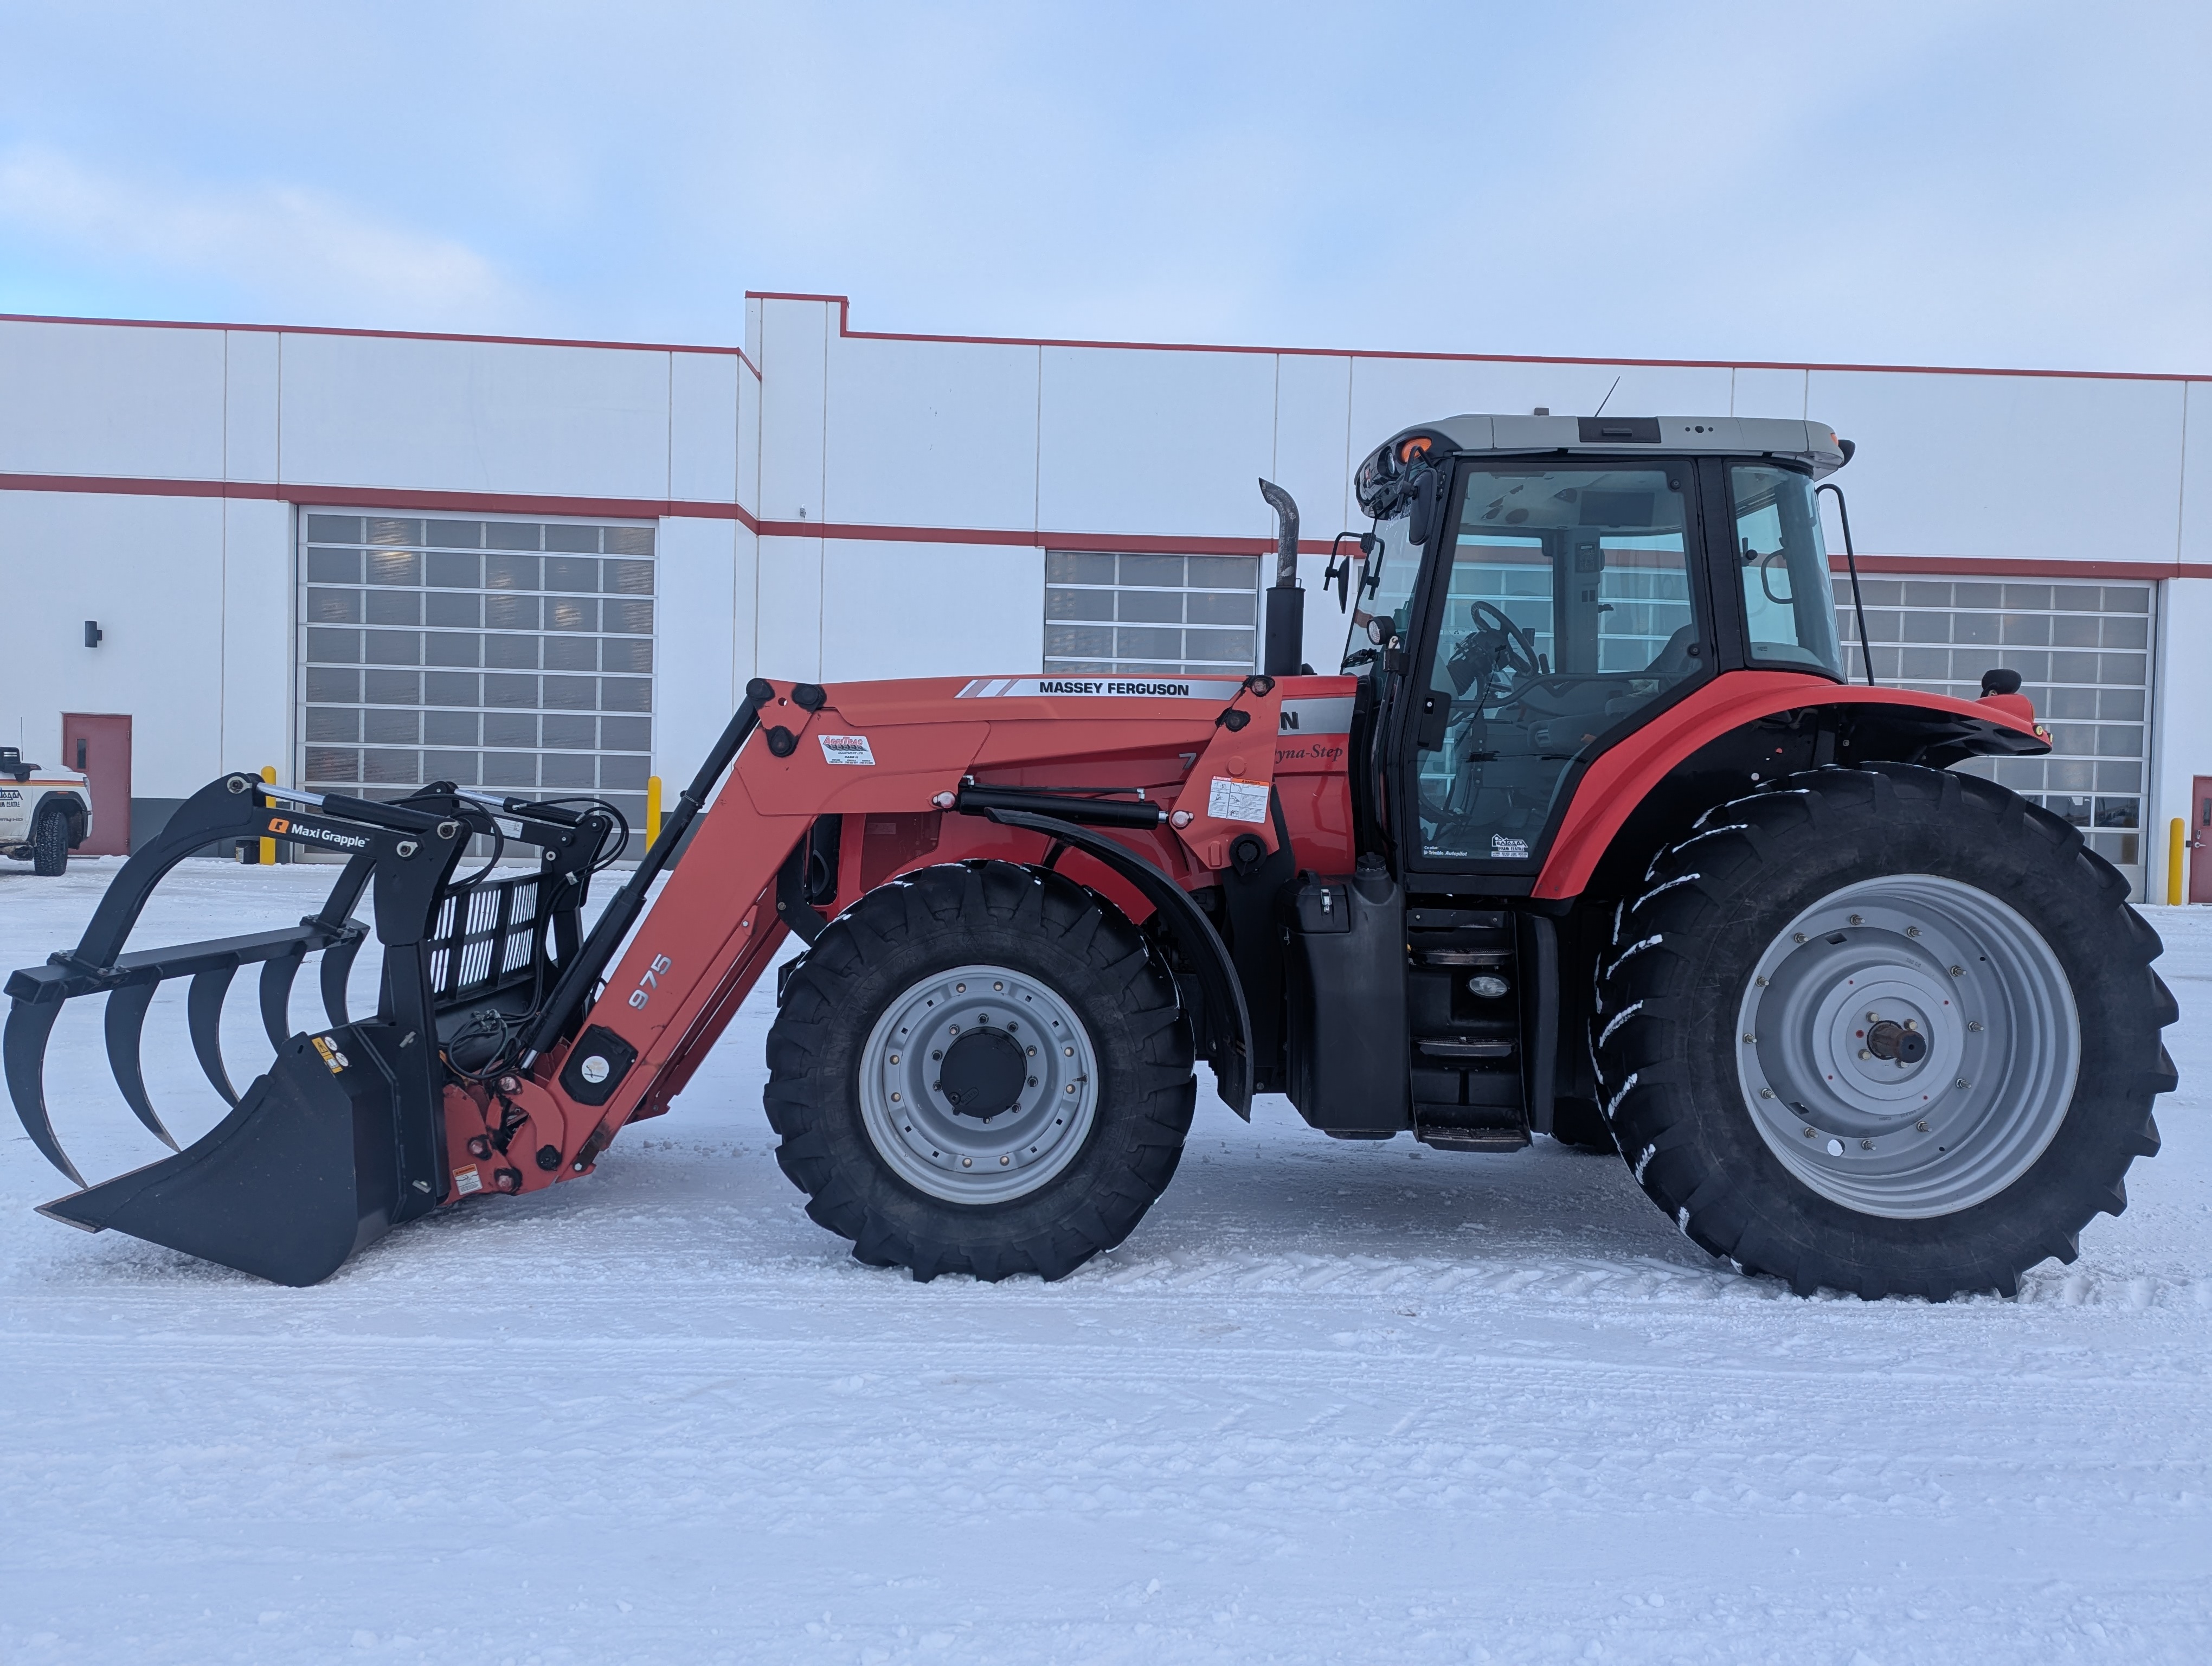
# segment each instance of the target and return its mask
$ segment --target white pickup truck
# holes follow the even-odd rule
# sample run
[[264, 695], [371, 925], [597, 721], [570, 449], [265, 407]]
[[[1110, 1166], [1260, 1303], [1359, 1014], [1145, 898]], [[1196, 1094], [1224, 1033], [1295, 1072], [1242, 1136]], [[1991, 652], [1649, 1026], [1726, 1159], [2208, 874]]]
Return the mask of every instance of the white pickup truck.
[[0, 747], [0, 854], [20, 860], [31, 860], [38, 875], [58, 876], [65, 871], [69, 852], [82, 843], [91, 832], [93, 808], [88, 777], [72, 769], [24, 763], [18, 747]]

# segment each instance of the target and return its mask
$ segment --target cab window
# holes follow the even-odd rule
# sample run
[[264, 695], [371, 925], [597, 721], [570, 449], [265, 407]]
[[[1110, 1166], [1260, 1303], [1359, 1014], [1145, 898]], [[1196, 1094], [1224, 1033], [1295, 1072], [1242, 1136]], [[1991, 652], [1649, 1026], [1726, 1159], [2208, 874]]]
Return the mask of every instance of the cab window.
[[1533, 861], [1569, 766], [1597, 752], [1618, 730], [1705, 669], [1692, 605], [1686, 548], [1686, 467], [1490, 467], [1468, 471], [1429, 677], [1429, 717], [1416, 767], [1422, 853], [1426, 858], [1517, 866]]
[[1763, 465], [1735, 465], [1729, 471], [1735, 507], [1734, 545], [1746, 612], [1747, 654], [1754, 663], [1824, 672], [1840, 680], [1843, 677], [1829, 570], [1811, 479], [1794, 471]]

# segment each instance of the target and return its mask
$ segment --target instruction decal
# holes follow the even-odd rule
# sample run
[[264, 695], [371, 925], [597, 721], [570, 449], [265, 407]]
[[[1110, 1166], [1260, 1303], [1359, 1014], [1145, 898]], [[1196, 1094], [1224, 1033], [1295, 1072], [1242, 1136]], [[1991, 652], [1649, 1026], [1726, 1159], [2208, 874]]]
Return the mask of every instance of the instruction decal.
[[1228, 777], [1212, 777], [1208, 797], [1208, 815], [1214, 818], [1264, 824], [1268, 817], [1269, 783], [1246, 781]]
[[835, 735], [827, 733], [817, 736], [826, 763], [833, 765], [873, 766], [876, 763], [868, 738], [864, 735]]

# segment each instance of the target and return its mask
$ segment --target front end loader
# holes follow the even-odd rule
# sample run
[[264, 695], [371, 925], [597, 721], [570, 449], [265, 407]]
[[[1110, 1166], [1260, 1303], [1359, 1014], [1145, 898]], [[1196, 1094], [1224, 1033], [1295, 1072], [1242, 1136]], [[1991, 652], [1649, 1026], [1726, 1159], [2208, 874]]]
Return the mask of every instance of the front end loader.
[[[666, 1110], [787, 939], [764, 1095], [782, 1169], [862, 1262], [935, 1274], [1063, 1276], [1132, 1231], [1176, 1170], [1205, 1061], [1232, 1111], [1276, 1091], [1327, 1135], [1502, 1153], [1542, 1136], [1618, 1155], [1683, 1233], [1747, 1271], [1868, 1297], [2001, 1290], [2124, 1201], [2124, 1171], [2158, 1146], [2150, 1104], [2176, 1081], [2159, 1035], [2178, 1010], [2150, 965], [2160, 945], [2077, 830], [1973, 771], [1972, 761], [2049, 750], [2016, 675], [1994, 667], [1969, 702], [1851, 679], [1840, 648], [1817, 496], [1850, 448], [1820, 425], [1786, 420], [1462, 416], [1403, 431], [1361, 465], [1359, 555], [1330, 567], [1351, 638], [1334, 674], [1300, 666], [1296, 506], [1263, 482], [1284, 532], [1262, 673], [1214, 678], [1106, 664], [1060, 674], [815, 685], [757, 679], [672, 818], [586, 933], [586, 892], [628, 832], [604, 804], [490, 798], [443, 782], [394, 802], [288, 792], [240, 773], [210, 783], [123, 867], [76, 948], [13, 976], [3, 1054], [10, 1093], [31, 1138], [81, 1189], [44, 1209], [294, 1285], [316, 1282], [390, 1227], [438, 1207], [546, 1189], [589, 1173], [623, 1126]], [[165, 1141], [139, 1067], [138, 1029], [159, 983], [184, 976], [194, 1050], [232, 1112], [188, 1150], [88, 1187], [56, 1140], [40, 1080], [46, 1042], [68, 1000], [104, 994], [109, 1052], [127, 1104]], [[148, 893], [194, 850], [252, 836], [347, 855], [326, 905], [297, 927], [161, 951], [125, 947]], [[216, 1039], [224, 994], [252, 963], [275, 1063], [235, 1094]], [[384, 962], [373, 1016], [345, 1007], [366, 894]], [[317, 955], [327, 1024], [291, 1031], [292, 980]], [[527, 871], [464, 870], [483, 842], [532, 854]]]

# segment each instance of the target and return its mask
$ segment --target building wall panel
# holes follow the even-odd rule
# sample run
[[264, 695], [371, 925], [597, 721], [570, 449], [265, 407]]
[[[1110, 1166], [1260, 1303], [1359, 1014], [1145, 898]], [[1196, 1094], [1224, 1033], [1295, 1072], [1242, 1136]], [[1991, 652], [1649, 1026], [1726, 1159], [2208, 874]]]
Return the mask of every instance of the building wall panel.
[[222, 503], [222, 731], [218, 769], [277, 767], [280, 781], [292, 782], [293, 654], [289, 651], [293, 615], [293, 512], [290, 505], [276, 501], [240, 499]]
[[1591, 414], [1600, 410], [1625, 415], [1725, 413], [1729, 404], [1729, 370], [1723, 368], [1399, 360], [1360, 357], [1352, 372], [1352, 425], [1354, 462], [1395, 432], [1416, 423], [1462, 412], [1525, 413], [1541, 406], [1558, 415]]
[[866, 525], [1026, 530], [1036, 526], [1038, 380], [1042, 350], [1035, 347], [833, 337], [829, 344], [825, 520]]
[[1278, 359], [1272, 477], [1291, 492], [1300, 506], [1305, 538], [1327, 538], [1352, 523], [1349, 485], [1352, 457], [1350, 428], [1350, 359], [1336, 356], [1280, 355]]
[[233, 481], [275, 482], [281, 477], [281, 336], [272, 331], [233, 331], [224, 332], [225, 351], [223, 477]]
[[2185, 384], [2185, 442], [2181, 478], [2177, 492], [2179, 529], [2177, 541], [2179, 559], [2190, 563], [2212, 564], [2212, 384], [2199, 381]]
[[771, 301], [763, 304], [760, 330], [762, 394], [759, 515], [775, 520], [823, 520], [827, 334], [835, 328], [834, 309], [820, 302]]
[[283, 340], [283, 448], [285, 479], [306, 484], [661, 499], [669, 482], [670, 356], [666, 352], [324, 335], [289, 331]]
[[1039, 670], [1043, 615], [1042, 552], [1024, 546], [831, 541], [824, 545], [823, 587], [836, 612], [824, 632], [820, 678], [825, 681], [931, 676], [1034, 673]]
[[1838, 481], [1850, 493], [1854, 532], [1863, 551], [2003, 559], [2172, 560], [2179, 534], [2182, 386], [2179, 382], [1919, 373], [1815, 370], [1810, 376], [1809, 414], [1861, 447]]
[[733, 355], [676, 352], [670, 356], [669, 496], [682, 501], [735, 502], [738, 488], [738, 399], [739, 361]]
[[203, 329], [167, 329], [38, 322], [0, 322], [0, 472], [192, 479], [220, 479], [224, 469], [224, 331]]
[[[0, 491], [0, 561], [9, 575], [11, 629], [0, 666], [0, 733], [13, 743], [18, 720], [27, 755], [40, 762], [58, 762], [63, 709], [132, 715], [135, 796], [182, 798], [225, 767], [222, 672], [226, 651], [261, 651], [280, 666], [289, 664], [288, 632], [264, 644], [225, 641], [225, 506], [221, 499]], [[82, 646], [82, 621], [96, 618], [106, 635], [97, 648]]]
[[669, 800], [692, 775], [726, 722], [733, 706], [732, 686], [736, 654], [733, 633], [737, 523], [732, 520], [671, 518], [661, 521], [658, 577], [660, 593], [656, 653], [659, 715], [654, 736], [654, 769], [668, 781]]
[[740, 362], [738, 368], [737, 455], [738, 459], [737, 502], [750, 514], [758, 514], [760, 501], [762, 385], [758, 374], [747, 363]]
[[[2167, 842], [2171, 819], [2190, 820], [2194, 776], [2212, 776], [2212, 657], [2203, 648], [2212, 639], [2212, 578], [2170, 580], [2160, 585], [2158, 649], [2154, 657], [2154, 693], [2151, 792], [2146, 828], [2151, 853], [2147, 889], [2152, 900], [2172, 903], [2181, 899], [2166, 895]], [[2212, 863], [2212, 842], [2205, 848], [2185, 854], [2185, 886], [2188, 861]]]
[[[825, 626], [823, 548], [822, 539], [778, 536], [759, 538], [753, 652], [757, 675], [776, 679], [820, 680]], [[836, 597], [829, 628], [842, 642], [851, 635], [853, 597]]]
[[1249, 483], [1273, 467], [1273, 356], [1048, 347], [1042, 350], [1038, 520], [1044, 531], [1246, 538], [1266, 535], [1273, 520]]
[[1802, 368], [1737, 368], [1732, 373], [1729, 416], [1808, 420], [1808, 374]]

